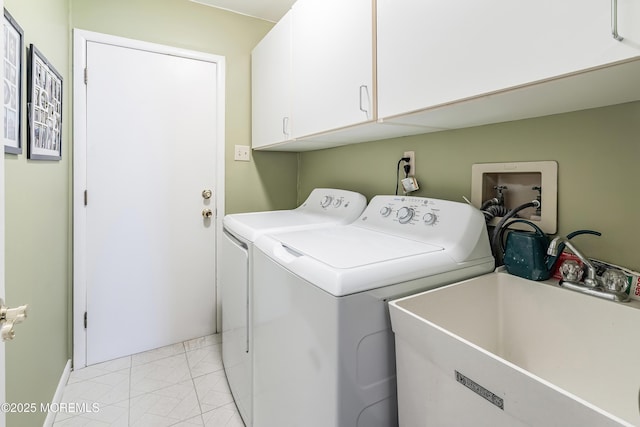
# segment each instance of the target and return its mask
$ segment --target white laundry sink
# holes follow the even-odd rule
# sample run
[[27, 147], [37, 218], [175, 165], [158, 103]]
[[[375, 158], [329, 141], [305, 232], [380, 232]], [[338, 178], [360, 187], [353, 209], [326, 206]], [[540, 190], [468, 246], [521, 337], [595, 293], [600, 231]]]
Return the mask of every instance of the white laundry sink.
[[531, 281], [502, 273], [493, 273], [391, 302], [390, 307], [392, 326], [395, 334], [400, 426], [434, 426], [445, 425], [468, 426], [598, 426], [639, 425], [640, 353], [640, 301], [617, 303], [563, 289], [556, 285]]

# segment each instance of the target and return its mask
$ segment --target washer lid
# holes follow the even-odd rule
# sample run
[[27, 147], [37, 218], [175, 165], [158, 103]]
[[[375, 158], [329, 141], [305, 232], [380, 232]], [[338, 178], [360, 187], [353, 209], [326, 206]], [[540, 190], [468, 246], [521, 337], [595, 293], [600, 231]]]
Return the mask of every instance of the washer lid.
[[272, 236], [288, 249], [314, 259], [331, 267], [341, 269], [355, 268], [397, 259], [436, 252], [445, 250], [444, 248], [426, 243], [354, 226], [340, 226], [320, 229], [289, 232]]

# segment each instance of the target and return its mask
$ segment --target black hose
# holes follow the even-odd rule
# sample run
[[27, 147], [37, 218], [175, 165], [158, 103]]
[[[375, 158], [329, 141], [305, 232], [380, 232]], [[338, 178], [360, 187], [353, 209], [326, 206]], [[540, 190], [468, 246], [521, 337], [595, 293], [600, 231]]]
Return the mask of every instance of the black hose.
[[500, 204], [499, 200], [497, 198], [493, 198], [486, 201], [481, 205], [480, 209], [481, 211], [486, 209], [491, 206]]
[[509, 211], [505, 206], [499, 205], [492, 205], [485, 209], [481, 209], [481, 211], [484, 215], [487, 223], [491, 221], [495, 217], [502, 217], [506, 215]]
[[500, 246], [496, 245], [500, 235], [500, 231], [507, 221], [513, 217], [520, 211], [530, 207], [537, 207], [540, 205], [540, 201], [535, 200], [516, 207], [511, 210], [505, 215], [502, 218], [494, 228], [491, 240], [491, 248], [495, 258], [496, 262], [496, 266], [503, 265], [502, 260], [503, 258], [500, 252]]

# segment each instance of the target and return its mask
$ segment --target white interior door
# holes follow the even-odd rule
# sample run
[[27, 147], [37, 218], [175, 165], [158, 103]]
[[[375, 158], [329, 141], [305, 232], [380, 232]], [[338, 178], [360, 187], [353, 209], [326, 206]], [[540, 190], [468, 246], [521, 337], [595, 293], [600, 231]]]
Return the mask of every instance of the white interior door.
[[[215, 247], [216, 243], [216, 218], [203, 218], [202, 210], [216, 211], [216, 148], [218, 140], [219, 97], [217, 81], [220, 68], [218, 63], [89, 40], [86, 44], [86, 208], [85, 272], [86, 276], [86, 364], [91, 364], [214, 333], [216, 329]], [[212, 190], [211, 199], [204, 198], [203, 190]]]

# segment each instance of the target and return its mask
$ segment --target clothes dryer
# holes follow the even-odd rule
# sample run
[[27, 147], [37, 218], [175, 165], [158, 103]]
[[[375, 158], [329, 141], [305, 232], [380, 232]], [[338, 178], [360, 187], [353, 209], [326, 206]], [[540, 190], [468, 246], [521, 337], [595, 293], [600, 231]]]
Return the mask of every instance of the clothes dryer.
[[281, 232], [285, 230], [301, 230], [349, 223], [357, 219], [366, 206], [366, 198], [359, 193], [337, 189], [318, 188], [313, 190], [304, 203], [295, 209], [252, 213], [232, 214], [224, 217], [219, 258], [219, 283], [221, 287], [222, 311], [222, 358], [229, 385], [242, 418], [247, 426], [252, 426], [252, 369], [251, 296], [253, 244], [257, 237], [265, 233]]
[[254, 427], [391, 427], [397, 425], [397, 415], [394, 343], [387, 301], [492, 271], [494, 266], [483, 214], [471, 205], [442, 200], [395, 196], [375, 196], [357, 220], [349, 225], [265, 235], [257, 239], [254, 255], [254, 304], [253, 308], [254, 366]]

